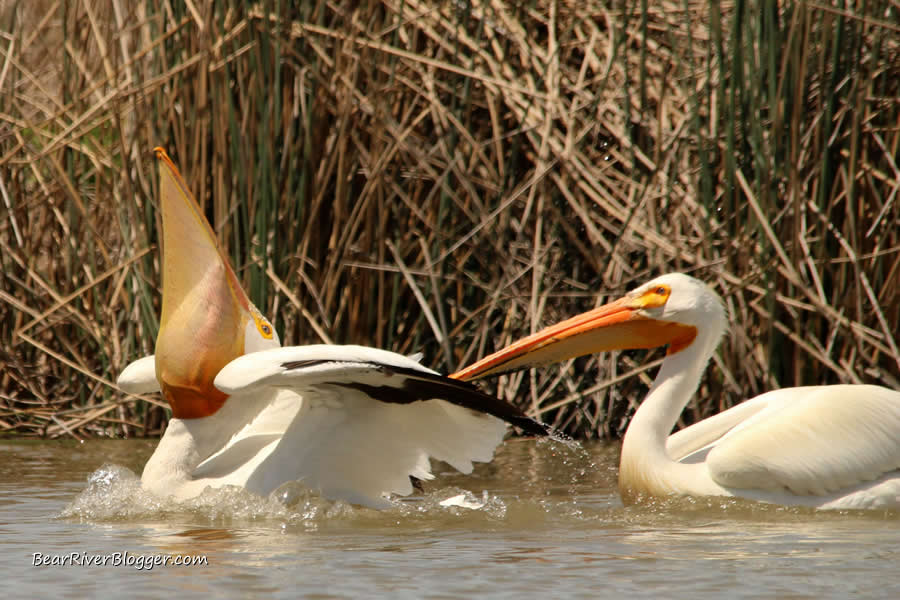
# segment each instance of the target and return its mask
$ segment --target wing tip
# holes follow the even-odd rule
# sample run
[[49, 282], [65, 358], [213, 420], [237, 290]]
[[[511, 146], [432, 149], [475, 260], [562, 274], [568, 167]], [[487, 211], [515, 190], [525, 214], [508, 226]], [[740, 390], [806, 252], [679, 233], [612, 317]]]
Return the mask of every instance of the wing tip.
[[556, 438], [562, 434], [558, 433], [550, 426], [538, 420], [523, 414], [519, 416], [511, 415], [505, 420], [525, 433], [539, 437], [549, 437]]

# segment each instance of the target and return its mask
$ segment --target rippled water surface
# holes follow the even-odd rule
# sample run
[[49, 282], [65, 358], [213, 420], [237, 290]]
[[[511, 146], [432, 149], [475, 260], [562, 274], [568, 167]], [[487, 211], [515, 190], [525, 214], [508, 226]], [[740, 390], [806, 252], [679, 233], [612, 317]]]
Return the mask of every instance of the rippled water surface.
[[[617, 446], [568, 447], [558, 442], [512, 441], [499, 448], [496, 460], [467, 478], [442, 467], [424, 495], [398, 502], [395, 508], [380, 512], [322, 500], [297, 486], [285, 486], [276, 497], [264, 499], [236, 490], [212, 491], [182, 506], [152, 497], [141, 491], [137, 476], [156, 442], [135, 441], [41, 442], [0, 441], [0, 563], [6, 597], [166, 596], [191, 597], [354, 597], [389, 596], [393, 598], [538, 597], [792, 598], [900, 597], [900, 514], [816, 512], [718, 500], [623, 507], [615, 490]], [[147, 566], [149, 561], [185, 556], [201, 556], [204, 566]], [[105, 560], [107, 566], [33, 566], [37, 553], [42, 561]], [[441, 505], [450, 498], [474, 508]], [[117, 557], [125, 566], [110, 566]]]

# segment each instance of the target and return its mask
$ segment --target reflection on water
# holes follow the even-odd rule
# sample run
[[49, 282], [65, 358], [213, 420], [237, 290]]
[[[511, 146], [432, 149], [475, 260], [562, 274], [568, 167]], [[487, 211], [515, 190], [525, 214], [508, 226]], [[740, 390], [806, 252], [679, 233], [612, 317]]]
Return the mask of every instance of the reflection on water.
[[[617, 445], [597, 445], [584, 449], [550, 441], [512, 440], [499, 449], [496, 460], [467, 477], [437, 465], [437, 477], [420, 496], [398, 500], [393, 508], [382, 512], [324, 500], [297, 485], [285, 486], [266, 499], [235, 489], [213, 490], [180, 505], [143, 493], [138, 475], [155, 441], [0, 442], [0, 564], [13, 580], [5, 586], [26, 595], [140, 594], [155, 597], [174, 592], [182, 596], [235, 595], [354, 597], [379, 593], [399, 597], [504, 597], [545, 594], [582, 597], [611, 596], [718, 598], [786, 596], [812, 598], [849, 596], [896, 597], [900, 589], [896, 566], [900, 555], [900, 519], [896, 513], [841, 513], [761, 505], [729, 499], [684, 500], [623, 508], [616, 493]], [[203, 556], [206, 564], [147, 568], [103, 566], [31, 567], [34, 555], [107, 555], [126, 552], [135, 557]], [[448, 499], [479, 509], [444, 505]]]

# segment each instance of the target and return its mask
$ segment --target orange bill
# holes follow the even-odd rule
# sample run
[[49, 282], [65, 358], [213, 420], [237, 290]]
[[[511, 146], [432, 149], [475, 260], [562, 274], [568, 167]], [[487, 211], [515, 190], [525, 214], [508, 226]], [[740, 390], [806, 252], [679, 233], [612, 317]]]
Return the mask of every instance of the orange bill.
[[217, 411], [225, 401], [226, 395], [214, 387], [213, 380], [223, 366], [243, 353], [245, 325], [252, 317], [250, 310], [251, 305], [225, 255], [218, 246], [216, 237], [175, 165], [161, 147], [154, 150], [159, 163], [160, 191], [159, 207], [162, 217], [162, 305], [160, 327], [156, 343], [156, 372], [164, 395], [171, 407], [175, 418], [194, 418], [207, 416]]
[[675, 352], [689, 344], [697, 334], [694, 327], [647, 317], [642, 310], [648, 306], [646, 299], [627, 296], [620, 299], [541, 330], [502, 349], [449, 376], [464, 380], [472, 380], [522, 369], [547, 365], [584, 355], [613, 350], [644, 349], [670, 345], [669, 353]]

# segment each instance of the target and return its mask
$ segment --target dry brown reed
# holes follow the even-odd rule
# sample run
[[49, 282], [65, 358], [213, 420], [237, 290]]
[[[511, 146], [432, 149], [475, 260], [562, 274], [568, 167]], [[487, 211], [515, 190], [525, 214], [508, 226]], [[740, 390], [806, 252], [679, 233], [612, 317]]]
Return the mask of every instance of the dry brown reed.
[[[659, 272], [688, 271], [716, 285], [729, 307], [734, 324], [685, 419], [691, 421], [773, 387], [818, 382], [873, 382], [900, 388], [900, 168], [900, 21], [896, 2], [869, 1], [862, 12], [821, 2], [609, 2], [383, 1], [233, 4], [199, 0], [37, 0], [0, 6], [0, 433], [31, 436], [158, 435], [167, 414], [158, 399], [126, 396], [110, 383], [127, 362], [152, 351], [159, 302], [155, 173], [150, 148], [163, 144], [185, 173], [258, 305], [265, 309], [288, 344], [328, 341], [367, 344], [406, 353], [424, 351], [426, 364], [448, 372], [546, 324], [589, 308]], [[658, 354], [624, 353], [580, 359], [575, 364], [505, 377], [495, 391], [578, 437], [618, 436], [648, 382]]]

